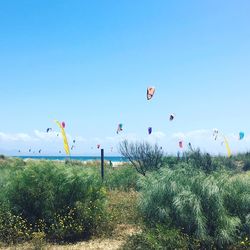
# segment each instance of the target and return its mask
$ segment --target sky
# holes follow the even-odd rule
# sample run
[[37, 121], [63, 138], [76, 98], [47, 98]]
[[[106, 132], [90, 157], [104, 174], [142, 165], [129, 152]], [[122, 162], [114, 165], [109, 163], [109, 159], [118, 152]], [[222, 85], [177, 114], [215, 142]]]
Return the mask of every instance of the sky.
[[[32, 149], [31, 154], [36, 154], [40, 148], [43, 155], [54, 155], [63, 150], [63, 143], [54, 120], [65, 121], [69, 144], [75, 139], [77, 144], [71, 155], [99, 155], [96, 144], [101, 144], [107, 154], [117, 155], [117, 144], [124, 139], [131, 141], [147, 141], [161, 145], [166, 153], [175, 154], [179, 149], [178, 142], [183, 139], [185, 151], [189, 141], [196, 148], [215, 154], [226, 154], [226, 150], [219, 138], [216, 142], [212, 136], [213, 129], [217, 128], [221, 134], [227, 137], [233, 153], [250, 151], [250, 117], [249, 113], [250, 101], [250, 28], [250, 2], [246, 0], [207, 0], [203, 1], [193, 0], [166, 1], [162, 0], [96, 0], [92, 1], [71, 0], [37, 0], [11, 0], [0, 2], [0, 102], [1, 112], [0, 135], [0, 153], [14, 155], [20, 150], [22, 155], [29, 155], [28, 148]], [[149, 102], [146, 98], [146, 88], [153, 85], [156, 89], [154, 96]], [[118, 123], [123, 123], [123, 132], [117, 135], [116, 131]], [[238, 134], [241, 130], [245, 132], [244, 140], [238, 141]], [[174, 121], [169, 122], [169, 116], [172, 112], [176, 115]], [[153, 127], [153, 133], [149, 136], [147, 132], [148, 127]], [[54, 130], [50, 133], [45, 133], [48, 127]]]

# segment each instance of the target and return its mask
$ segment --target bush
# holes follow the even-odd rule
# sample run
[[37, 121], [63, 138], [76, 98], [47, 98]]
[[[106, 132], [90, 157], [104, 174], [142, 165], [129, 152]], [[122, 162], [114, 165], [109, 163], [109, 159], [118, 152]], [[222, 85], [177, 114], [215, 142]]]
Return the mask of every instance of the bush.
[[26, 241], [30, 239], [30, 229], [29, 225], [26, 220], [21, 217], [22, 216], [17, 216], [10, 212], [10, 208], [8, 206], [1, 204], [0, 211], [0, 241], [10, 244], [11, 243], [18, 243], [24, 241]]
[[128, 191], [131, 189], [136, 189], [138, 177], [138, 174], [134, 168], [130, 166], [123, 166], [125, 167], [120, 167], [109, 169], [106, 170], [104, 177], [104, 183], [107, 188], [112, 189], [110, 190], [116, 189], [124, 191]]
[[139, 173], [145, 176], [146, 172], [150, 171], [157, 170], [163, 166], [163, 152], [157, 144], [153, 146], [146, 142], [138, 143], [140, 142], [134, 143], [130, 143], [126, 140], [122, 142], [121, 142], [119, 146], [119, 150], [122, 155], [123, 156], [130, 161], [137, 171]]
[[203, 171], [208, 174], [213, 172], [213, 171], [217, 170], [217, 165], [212, 161], [212, 157], [208, 153], [202, 154], [199, 149], [198, 150], [187, 153], [184, 156], [184, 160], [195, 168]]
[[[18, 216], [30, 225], [33, 231], [45, 231], [48, 239], [63, 241], [73, 241], [87, 238], [94, 234], [99, 232], [100, 227], [107, 222], [106, 197], [106, 192], [100, 180], [76, 168], [67, 168], [63, 165], [45, 162], [36, 163], [32, 162], [21, 171], [16, 172], [10, 179], [6, 188], [5, 197], [10, 209], [11, 216]], [[9, 232], [9, 237], [15, 238], [15, 233]], [[10, 229], [10, 226], [5, 227]], [[0, 240], [5, 240], [3, 237]]]
[[[140, 182], [142, 189], [140, 201], [140, 208], [148, 225], [154, 227], [156, 223], [168, 226], [171, 228], [177, 228], [191, 237], [197, 238], [204, 245], [210, 246], [214, 244], [218, 248], [227, 246], [236, 240], [238, 229], [242, 228], [244, 215], [250, 209], [245, 199], [249, 199], [249, 192], [250, 182], [244, 182], [245, 192], [240, 188], [231, 191], [228, 187], [231, 183], [231, 179], [229, 175], [225, 173], [216, 173], [213, 175], [206, 175], [204, 172], [195, 170], [191, 165], [182, 163], [175, 170], [163, 169], [158, 172], [150, 174], [146, 179], [142, 178]], [[230, 197], [238, 197], [234, 199], [242, 201], [239, 210], [230, 209], [226, 200], [230, 201]], [[232, 206], [236, 204], [231, 201]]]
[[243, 171], [249, 171], [250, 169], [250, 160], [247, 160], [244, 162]]
[[174, 229], [168, 229], [162, 226], [158, 225], [153, 229], [149, 229], [145, 228], [142, 233], [137, 234], [130, 236], [126, 242], [123, 247], [123, 250], [138, 249], [157, 250], [164, 249], [168, 250], [179, 249], [183, 250], [185, 249], [189, 249], [189, 240], [187, 236], [182, 233], [178, 230]]

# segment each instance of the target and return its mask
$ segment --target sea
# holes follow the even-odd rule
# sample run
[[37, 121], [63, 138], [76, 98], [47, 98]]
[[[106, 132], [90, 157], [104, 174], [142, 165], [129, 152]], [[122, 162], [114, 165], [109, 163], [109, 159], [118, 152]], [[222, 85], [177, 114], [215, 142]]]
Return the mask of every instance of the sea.
[[[70, 156], [72, 157], [64, 156], [15, 156], [15, 157], [23, 159], [27, 159], [42, 160], [51, 160], [56, 161], [54, 160], [63, 161], [69, 159], [73, 160], [82, 161], [88, 161], [101, 160], [101, 157], [99, 156]], [[104, 160], [108, 161], [117, 162], [125, 162], [129, 161], [125, 158], [121, 156], [106, 156], [105, 155]]]

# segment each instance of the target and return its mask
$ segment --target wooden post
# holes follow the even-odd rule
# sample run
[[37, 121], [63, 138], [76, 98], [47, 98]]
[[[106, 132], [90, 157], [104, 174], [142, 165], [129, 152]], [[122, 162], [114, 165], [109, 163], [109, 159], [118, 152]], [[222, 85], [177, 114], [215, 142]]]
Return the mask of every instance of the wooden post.
[[104, 149], [101, 149], [101, 172], [102, 182], [104, 179]]

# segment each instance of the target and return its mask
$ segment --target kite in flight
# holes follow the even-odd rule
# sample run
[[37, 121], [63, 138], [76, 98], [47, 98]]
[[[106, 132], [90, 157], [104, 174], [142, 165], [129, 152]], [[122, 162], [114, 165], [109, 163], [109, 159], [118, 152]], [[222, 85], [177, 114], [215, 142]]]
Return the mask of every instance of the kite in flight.
[[65, 124], [63, 121], [62, 124], [58, 121], [57, 120], [55, 121], [57, 125], [58, 125], [61, 130], [62, 138], [63, 136], [64, 148], [67, 155], [70, 155], [70, 152], [68, 143], [66, 135], [64, 128], [65, 128]]
[[239, 140], [242, 140], [243, 139], [245, 135], [244, 132], [240, 132], [239, 135]]
[[183, 141], [179, 141], [179, 147], [182, 148], [183, 148]]
[[150, 100], [154, 95], [155, 91], [155, 87], [148, 87], [147, 90], [147, 100]]
[[123, 124], [119, 123], [121, 124], [118, 124], [117, 133], [116, 131], [117, 134], [122, 131], [123, 131]]
[[123, 130], [122, 127], [123, 126], [122, 123], [119, 123], [117, 128], [116, 132], [118, 135], [120, 131], [121, 132]]
[[149, 136], [152, 132], [152, 127], [149, 127], [148, 130], [148, 131]]
[[229, 146], [228, 142], [225, 136], [223, 136], [224, 140], [224, 141], [228, 155], [229, 158], [231, 155], [231, 150]]
[[214, 141], [215, 140], [217, 140], [219, 132], [218, 129], [214, 129], [213, 132]]
[[100, 144], [97, 144], [97, 148], [99, 149], [100, 148]]
[[170, 114], [169, 119], [171, 121], [173, 121], [175, 117], [175, 114], [171, 113], [173, 114]]
[[39, 153], [40, 154], [42, 150], [40, 148]]
[[52, 128], [47, 128], [46, 132], [49, 133], [47, 132], [52, 131]]

